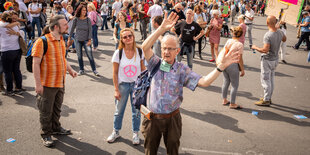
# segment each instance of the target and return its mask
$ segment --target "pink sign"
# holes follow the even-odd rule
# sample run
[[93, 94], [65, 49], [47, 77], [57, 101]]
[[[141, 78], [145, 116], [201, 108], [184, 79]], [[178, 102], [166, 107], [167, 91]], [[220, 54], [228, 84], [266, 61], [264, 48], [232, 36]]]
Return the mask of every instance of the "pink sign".
[[299, 0], [281, 0], [279, 1], [285, 2], [291, 4], [297, 5], [298, 1]]
[[124, 67], [124, 74], [128, 77], [130, 78], [135, 76], [137, 72], [137, 67], [133, 65], [128, 65]]

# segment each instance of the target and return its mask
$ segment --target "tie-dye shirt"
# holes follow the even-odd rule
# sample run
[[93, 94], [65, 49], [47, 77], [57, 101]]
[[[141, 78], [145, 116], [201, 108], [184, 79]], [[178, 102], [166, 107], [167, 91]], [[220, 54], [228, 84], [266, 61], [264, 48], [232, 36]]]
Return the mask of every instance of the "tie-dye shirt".
[[[183, 87], [186, 87], [194, 91], [198, 84], [198, 82], [201, 76], [194, 72], [187, 66], [179, 62], [175, 62], [171, 67], [170, 72], [166, 72], [159, 70], [154, 76], [152, 80], [148, 98], [148, 108], [153, 112], [157, 114], [167, 114], [177, 110], [180, 106], [183, 100]], [[149, 71], [152, 71], [156, 65], [160, 60], [159, 56], [153, 55], [149, 61], [149, 63], [147, 67]]]

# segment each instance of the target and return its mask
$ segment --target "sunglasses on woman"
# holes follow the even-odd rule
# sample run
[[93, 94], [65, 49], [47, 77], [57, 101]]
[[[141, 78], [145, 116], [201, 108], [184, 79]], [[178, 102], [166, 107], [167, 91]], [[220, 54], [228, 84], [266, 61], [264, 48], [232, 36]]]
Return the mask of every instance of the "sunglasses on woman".
[[121, 37], [124, 39], [130, 39], [134, 36], [131, 34], [129, 35]]

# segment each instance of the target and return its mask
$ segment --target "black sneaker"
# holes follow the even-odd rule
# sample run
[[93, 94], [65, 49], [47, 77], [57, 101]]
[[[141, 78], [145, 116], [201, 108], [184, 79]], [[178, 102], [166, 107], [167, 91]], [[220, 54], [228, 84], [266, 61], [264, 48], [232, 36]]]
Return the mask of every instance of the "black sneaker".
[[14, 96], [15, 95], [13, 91], [5, 91], [1, 94], [3, 95], [10, 96]]
[[16, 89], [12, 92], [14, 92], [14, 94], [20, 95], [24, 92], [23, 91], [22, 89]]
[[292, 46], [293, 49], [297, 50], [299, 49], [294, 46]]
[[288, 63], [284, 60], [281, 61], [285, 64], [286, 64]]
[[61, 127], [60, 126], [60, 130], [58, 131], [53, 131], [53, 133], [51, 134], [56, 135], [68, 135], [72, 134], [70, 129], [65, 129]]
[[43, 145], [47, 147], [52, 147], [54, 145], [54, 141], [52, 140], [51, 136], [47, 136], [49, 137], [42, 138]]

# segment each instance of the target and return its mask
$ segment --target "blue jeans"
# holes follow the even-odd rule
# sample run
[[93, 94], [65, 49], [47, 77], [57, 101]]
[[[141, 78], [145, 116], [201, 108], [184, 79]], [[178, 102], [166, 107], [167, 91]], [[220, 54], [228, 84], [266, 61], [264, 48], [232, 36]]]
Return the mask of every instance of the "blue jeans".
[[140, 114], [139, 110], [137, 110], [133, 104], [133, 100], [132, 96], [133, 94], [134, 82], [130, 83], [127, 83], [123, 82], [119, 84], [119, 89], [121, 96], [121, 101], [115, 100], [116, 110], [114, 116], [114, 130], [118, 131], [120, 130], [122, 126], [122, 122], [124, 114], [125, 109], [127, 104], [128, 98], [130, 96], [131, 105], [132, 113], [132, 128], [134, 132], [138, 132], [140, 129]]
[[[67, 45], [67, 43], [69, 35], [68, 34], [64, 34], [62, 35], [65, 42], [66, 47]], [[65, 56], [67, 59], [68, 50], [66, 50], [66, 54]]]
[[194, 43], [190, 43], [186, 44], [182, 42], [181, 41], [180, 47], [181, 45], [181, 50], [177, 56], [177, 61], [180, 62], [181, 62], [182, 58], [182, 55], [187, 55], [187, 63], [190, 69], [191, 68], [192, 70], [193, 66], [193, 62], [194, 48], [195, 44]]
[[228, 23], [228, 17], [224, 17], [224, 21], [225, 21], [227, 25]]
[[92, 51], [91, 46], [87, 46], [87, 42], [89, 41], [81, 41], [75, 40], [76, 48], [76, 50], [78, 58], [79, 66], [80, 70], [84, 71], [83, 56], [82, 51], [82, 47], [84, 47], [85, 52], [89, 60], [92, 70], [93, 71], [97, 70], [96, 69], [95, 63], [94, 60], [92, 53]]
[[97, 30], [98, 32], [98, 27], [95, 23], [93, 26], [92, 24], [92, 34], [93, 44], [94, 48], [97, 48], [98, 46], [98, 37]]
[[40, 17], [33, 17], [32, 24], [33, 29], [31, 37], [34, 38], [35, 38], [35, 25], [36, 25], [38, 33], [38, 37], [42, 36], [41, 35], [41, 27], [40, 23], [41, 25], [40, 21]]
[[102, 15], [103, 21], [103, 25], [101, 29], [102, 30], [103, 30], [105, 26], [106, 29], [108, 29], [107, 19], [107, 15]]
[[115, 48], [118, 49], [119, 43], [118, 41], [115, 45]]

